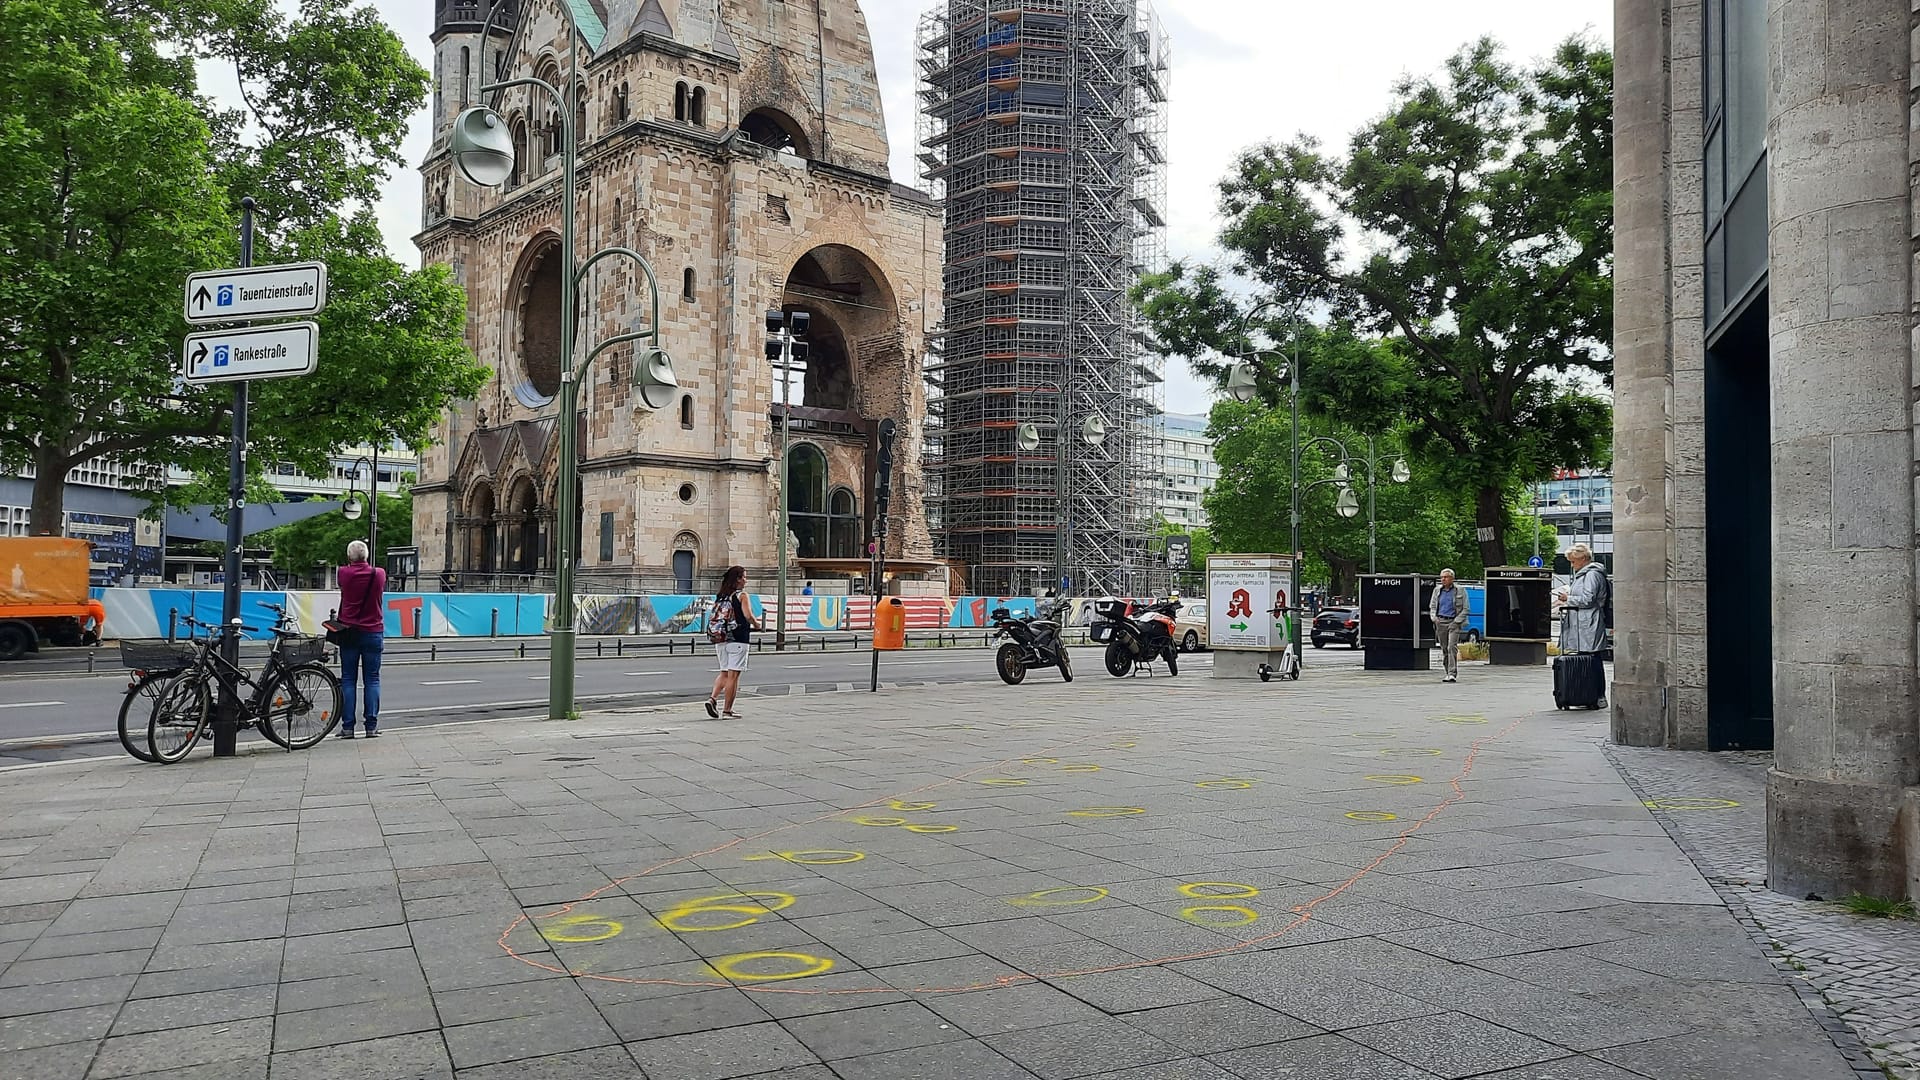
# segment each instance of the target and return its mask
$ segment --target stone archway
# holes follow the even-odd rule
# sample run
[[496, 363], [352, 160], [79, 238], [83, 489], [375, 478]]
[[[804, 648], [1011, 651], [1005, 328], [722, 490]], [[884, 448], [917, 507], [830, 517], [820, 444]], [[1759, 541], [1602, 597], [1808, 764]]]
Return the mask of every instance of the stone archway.
[[466, 572], [491, 573], [497, 568], [497, 540], [496, 501], [493, 487], [484, 481], [473, 486], [467, 499], [465, 535], [463, 539], [463, 565]]
[[522, 473], [511, 483], [502, 522], [505, 558], [501, 569], [518, 573], [537, 573], [545, 563], [545, 546], [542, 533], [543, 515], [531, 476]]
[[547, 234], [528, 244], [513, 275], [513, 287], [509, 293], [515, 316], [513, 363], [503, 365], [503, 372], [518, 402], [530, 408], [542, 408], [554, 401], [560, 385], [560, 343], [562, 320], [561, 302], [564, 268], [561, 264], [561, 246], [558, 238]]

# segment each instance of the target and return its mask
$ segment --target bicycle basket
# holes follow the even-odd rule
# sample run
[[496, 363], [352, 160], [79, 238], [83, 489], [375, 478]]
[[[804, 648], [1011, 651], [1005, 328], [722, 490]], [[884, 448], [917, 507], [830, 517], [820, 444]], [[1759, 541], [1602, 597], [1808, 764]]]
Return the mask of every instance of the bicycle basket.
[[309, 663], [324, 662], [327, 658], [327, 643], [323, 637], [285, 638], [280, 654], [282, 659], [288, 666], [296, 666]]
[[150, 671], [174, 671], [184, 669], [192, 665], [198, 650], [191, 644], [179, 642], [170, 642], [163, 639], [145, 640], [122, 640], [119, 644], [121, 658], [123, 666], [130, 669]]

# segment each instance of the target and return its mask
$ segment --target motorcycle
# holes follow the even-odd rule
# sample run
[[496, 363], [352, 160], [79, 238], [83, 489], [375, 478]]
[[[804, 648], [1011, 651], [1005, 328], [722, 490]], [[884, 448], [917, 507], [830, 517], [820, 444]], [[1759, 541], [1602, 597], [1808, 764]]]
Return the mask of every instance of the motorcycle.
[[1069, 653], [1064, 643], [1058, 617], [1072, 605], [1069, 600], [1053, 606], [1042, 616], [1034, 614], [1013, 615], [1007, 608], [997, 608], [989, 614], [997, 630], [992, 639], [1011, 638], [996, 653], [996, 667], [1001, 678], [1009, 685], [1021, 684], [1028, 669], [1058, 667], [1065, 682], [1074, 680]]
[[1163, 659], [1170, 675], [1178, 675], [1175, 622], [1182, 601], [1172, 599], [1145, 606], [1137, 616], [1130, 615], [1128, 600], [1105, 601], [1096, 605], [1096, 639], [1104, 638], [1107, 642], [1104, 658], [1106, 670], [1115, 677], [1124, 677], [1134, 673], [1137, 667]]

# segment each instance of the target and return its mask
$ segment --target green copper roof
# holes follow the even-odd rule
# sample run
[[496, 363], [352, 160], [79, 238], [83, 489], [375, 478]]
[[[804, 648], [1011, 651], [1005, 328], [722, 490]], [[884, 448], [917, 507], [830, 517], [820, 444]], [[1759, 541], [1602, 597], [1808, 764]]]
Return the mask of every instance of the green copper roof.
[[607, 28], [589, 0], [562, 0], [570, 10], [581, 38], [591, 51], [598, 52], [607, 36]]

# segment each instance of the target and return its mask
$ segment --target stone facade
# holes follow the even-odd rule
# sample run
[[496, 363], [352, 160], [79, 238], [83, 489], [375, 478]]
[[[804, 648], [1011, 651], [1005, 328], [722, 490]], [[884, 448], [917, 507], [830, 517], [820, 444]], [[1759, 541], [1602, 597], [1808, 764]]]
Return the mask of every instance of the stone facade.
[[[1909, 42], [1920, 23], [1920, 0], [1770, 0], [1765, 9], [1765, 276], [1756, 305], [1766, 410], [1743, 419], [1768, 430], [1769, 459], [1734, 464], [1767, 470], [1771, 574], [1749, 587], [1770, 590], [1773, 771], [1769, 774], [1769, 885], [1786, 894], [1920, 896], [1920, 728], [1916, 708], [1916, 588], [1920, 556], [1915, 530], [1920, 384], [1913, 279], [1920, 225], [1912, 178], [1920, 175], [1920, 115], [1908, 109], [1920, 76]], [[1615, 740], [1640, 745], [1711, 749], [1723, 744], [1711, 724], [1713, 694], [1768, 675], [1764, 670], [1710, 670], [1710, 638], [1726, 629], [1724, 613], [1709, 624], [1709, 579], [1717, 597], [1746, 586], [1714, 576], [1709, 489], [1729, 462], [1714, 455], [1712, 318], [1703, 299], [1715, 285], [1703, 209], [1720, 178], [1703, 169], [1704, 85], [1702, 0], [1620, 0], [1616, 7], [1616, 425], [1617, 663], [1612, 697]]]
[[[508, 121], [522, 166], [503, 189], [480, 189], [453, 171], [447, 149], [450, 125], [498, 60], [507, 79], [540, 76], [564, 89], [578, 64], [577, 264], [605, 247], [630, 247], [658, 273], [661, 344], [672, 356], [681, 395], [657, 412], [638, 404], [631, 346], [613, 346], [594, 363], [581, 388], [581, 579], [660, 586], [685, 579], [687, 551], [700, 585], [731, 562], [766, 568], [776, 561], [780, 380], [763, 351], [765, 310], [809, 310], [813, 321], [811, 364], [793, 379], [793, 441], [822, 447], [834, 492], [851, 491], [856, 551], [802, 551], [806, 558], [859, 554], [870, 531], [874, 432], [885, 417], [898, 424], [888, 556], [930, 558], [918, 461], [925, 402], [921, 365], [928, 333], [940, 319], [941, 231], [937, 204], [888, 180], [886, 135], [865, 21], [854, 0], [762, 4], [727, 0], [569, 0], [581, 23], [577, 52], [561, 0], [510, 0], [500, 20], [514, 28], [481, 46], [483, 9], [438, 0], [434, 145], [422, 167], [425, 227], [416, 240], [426, 261], [448, 264], [469, 293], [469, 344], [495, 375], [478, 399], [451, 410], [422, 464], [414, 521], [423, 575], [545, 574], [550, 569], [560, 302], [561, 164], [556, 106], [520, 87], [485, 96]], [[598, 342], [647, 324], [651, 304], [645, 279], [630, 258], [600, 260], [580, 283], [576, 363]]]

